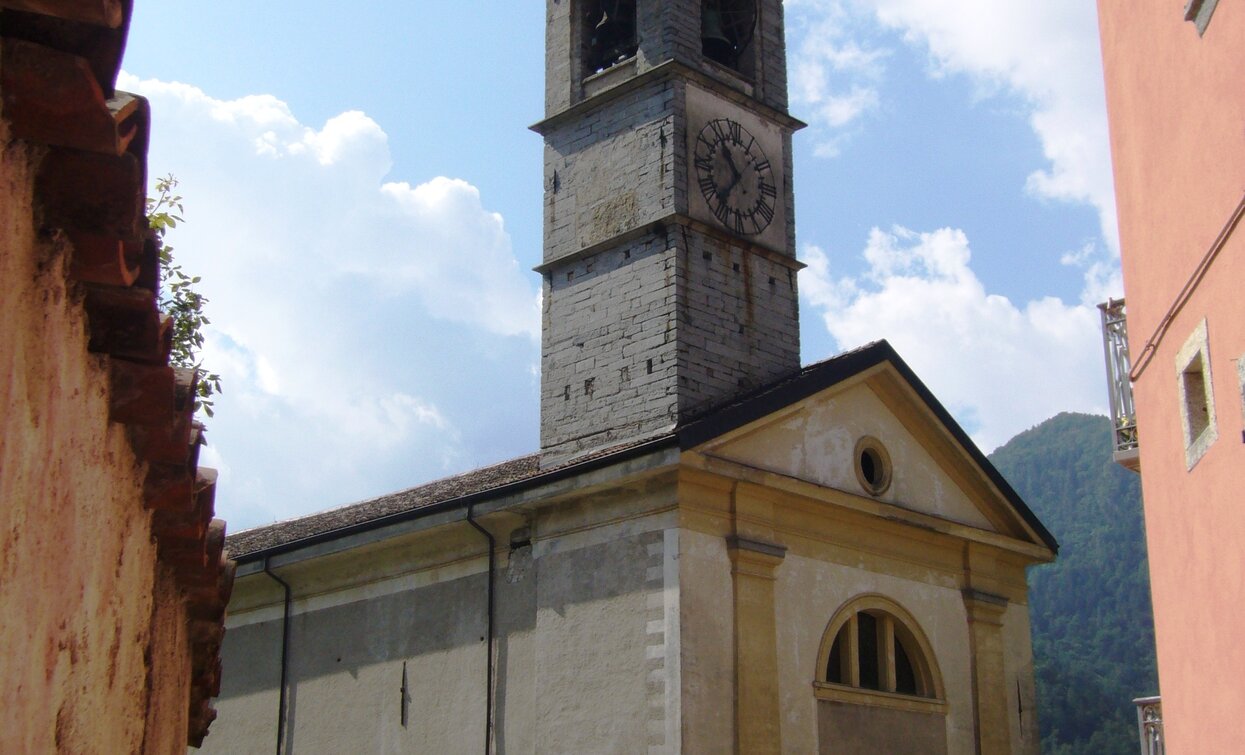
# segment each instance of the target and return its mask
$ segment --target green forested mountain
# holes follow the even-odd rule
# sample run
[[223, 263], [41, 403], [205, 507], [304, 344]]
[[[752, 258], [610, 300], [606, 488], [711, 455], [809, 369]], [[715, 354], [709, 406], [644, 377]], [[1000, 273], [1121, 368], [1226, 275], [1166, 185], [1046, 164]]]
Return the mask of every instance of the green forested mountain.
[[1043, 753], [1050, 755], [1136, 755], [1138, 746], [1133, 698], [1158, 693], [1139, 476], [1112, 463], [1110, 421], [1104, 417], [1063, 413], [1013, 438], [989, 458], [1061, 543], [1058, 561], [1029, 571], [1030, 605]]

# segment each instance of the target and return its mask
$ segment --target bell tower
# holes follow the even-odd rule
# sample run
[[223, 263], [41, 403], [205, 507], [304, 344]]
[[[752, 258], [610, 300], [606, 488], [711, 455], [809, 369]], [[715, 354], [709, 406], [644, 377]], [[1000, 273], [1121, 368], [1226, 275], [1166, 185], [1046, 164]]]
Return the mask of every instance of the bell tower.
[[791, 135], [804, 124], [788, 115], [782, 0], [547, 0], [546, 118], [533, 128], [544, 137], [544, 229], [542, 341], [541, 433], [542, 465], [558, 464], [587, 453], [665, 433], [707, 409], [799, 369], [798, 312], [791, 165]]

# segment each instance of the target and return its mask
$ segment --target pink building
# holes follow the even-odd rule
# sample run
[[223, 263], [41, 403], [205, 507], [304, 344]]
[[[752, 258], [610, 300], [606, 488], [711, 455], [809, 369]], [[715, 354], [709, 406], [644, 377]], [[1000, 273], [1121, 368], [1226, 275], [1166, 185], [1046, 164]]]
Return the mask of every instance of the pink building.
[[[1176, 2], [1098, 0], [1126, 300], [1127, 352], [1109, 347], [1108, 364], [1125, 365], [1112, 387], [1117, 416], [1117, 460], [1142, 474], [1165, 741], [1171, 753], [1240, 753], [1245, 735], [1245, 443], [1245, 230], [1240, 227], [1245, 208], [1245, 4], [1212, 0]], [[1122, 301], [1104, 305], [1104, 325], [1123, 312]], [[1135, 432], [1128, 415], [1135, 406]]]

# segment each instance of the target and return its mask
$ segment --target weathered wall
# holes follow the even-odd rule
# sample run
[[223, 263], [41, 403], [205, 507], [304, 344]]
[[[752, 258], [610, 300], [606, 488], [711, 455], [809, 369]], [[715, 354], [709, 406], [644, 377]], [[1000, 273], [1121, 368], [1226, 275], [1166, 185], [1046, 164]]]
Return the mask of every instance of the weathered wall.
[[[896, 565], [874, 554], [860, 553], [858, 566], [835, 564], [790, 553], [779, 571], [777, 600], [783, 703], [789, 727], [784, 729], [784, 744], [796, 752], [820, 752], [816, 737], [819, 730], [817, 704], [811, 685], [818, 670], [818, 653], [827, 625], [841, 605], [860, 595], [875, 594], [886, 596], [920, 619], [920, 629], [930, 641], [946, 692], [947, 713], [940, 717], [948, 752], [973, 752], [972, 701], [969, 640], [962, 599], [953, 576], [928, 572], [926, 580], [897, 577], [885, 572], [897, 570]], [[809, 605], [819, 606], [822, 610], [808, 610]]]
[[[1240, 545], [1245, 539], [1245, 507], [1241, 506], [1242, 470], [1245, 466], [1245, 410], [1241, 366], [1245, 361], [1245, 311], [1239, 291], [1245, 276], [1245, 223], [1238, 223], [1161, 335], [1158, 330], [1245, 196], [1245, 47], [1245, 6], [1219, 1], [1204, 35], [1183, 18], [1182, 7], [1114, 0], [1098, 1], [1131, 355], [1141, 374], [1134, 384], [1158, 665], [1166, 738], [1170, 752], [1225, 752], [1239, 749], [1244, 730], [1239, 712], [1245, 707], [1245, 650], [1230, 622], [1245, 599], [1245, 566]], [[1205, 319], [1216, 437], [1190, 469], [1183, 434], [1178, 352]], [[1147, 354], [1146, 345], [1156, 336], [1157, 348]]]
[[1041, 729], [1038, 714], [1035, 675], [1033, 660], [1031, 622], [1027, 603], [1010, 603], [1003, 617], [1002, 633], [1007, 652], [1005, 656], [1005, 678], [1009, 681], [1007, 693], [1007, 709], [1011, 718], [1010, 733], [1014, 752], [1036, 753], [1040, 746]]
[[0, 679], [0, 752], [176, 752], [203, 739], [214, 716], [210, 701], [218, 685], [219, 645], [233, 575], [231, 562], [223, 555], [224, 523], [213, 519], [215, 474], [196, 465], [203, 431], [193, 420], [196, 372], [170, 367], [171, 327], [158, 311], [159, 242], [148, 227], [144, 206], [150, 111], [145, 99], [114, 90], [133, 5], [130, 0], [102, 3], [0, 2], [0, 285], [0, 557]]
[[566, 122], [546, 133], [544, 167], [545, 176], [543, 261], [549, 263], [671, 214], [674, 210], [676, 135], [682, 108], [674, 82], [658, 81], [599, 107], [586, 116]]
[[[151, 537], [151, 514], [141, 506], [144, 471], [136, 461], [123, 426], [109, 422], [108, 382], [103, 358], [87, 352], [87, 330], [79, 296], [66, 285], [67, 245], [38, 235], [32, 223], [32, 164], [40, 151], [8, 140], [7, 125], [0, 123], [0, 271], [5, 293], [0, 298], [0, 471], [0, 648], [0, 752], [173, 752], [185, 749], [189, 676], [184, 610], [175, 584], [156, 576], [157, 548]], [[162, 711], [157, 721], [148, 716], [148, 710]]]
[[[634, 59], [583, 79], [583, 1], [547, 3], [546, 64], [546, 120], [535, 128], [545, 136], [541, 429], [542, 466], [549, 467], [590, 452], [661, 433], [704, 410], [799, 369], [799, 343], [795, 254], [790, 135], [798, 123], [786, 117], [786, 66], [781, 2], [761, 2], [745, 79], [701, 55], [701, 0], [640, 0], [636, 4], [639, 49]], [[693, 182], [688, 128], [701, 129], [709, 116], [737, 118], [758, 134], [767, 134], [764, 151], [778, 176], [777, 213], [768, 227], [749, 237], [729, 231], [711, 213]], [[689, 126], [692, 109], [700, 120]]]
[[[637, 0], [637, 50], [635, 67], [627, 69], [627, 75], [642, 74], [667, 61], [677, 61], [702, 73], [741, 86], [743, 80], [703, 57], [700, 32], [702, 0]], [[583, 0], [548, 0], [546, 4], [546, 113], [551, 116], [577, 103], [592, 91], [584, 83], [585, 72], [580, 51], [583, 45], [579, 14]], [[748, 70], [750, 92], [760, 101], [774, 108], [785, 109], [787, 104], [787, 82], [783, 6], [779, 0], [767, 0], [759, 4], [758, 25], [748, 62], [743, 67]]]
[[[661, 751], [678, 732], [678, 705], [666, 703], [667, 688], [678, 691], [666, 658], [677, 655], [677, 612], [672, 585], [675, 563], [664, 534], [661, 492], [623, 490], [543, 511], [526, 522], [532, 541], [507, 548], [512, 521], [482, 519], [498, 538], [495, 590], [495, 753]], [[486, 560], [481, 536], [461, 522], [354, 552], [272, 567], [293, 589], [287, 692], [286, 747], [291, 752], [482, 752], [486, 707]], [[248, 752], [276, 744], [280, 671], [282, 594], [275, 581], [261, 571], [239, 580], [223, 652], [225, 668], [219, 718], [203, 748], [208, 752]]]
[[886, 490], [872, 498], [989, 531], [993, 524], [906, 426], [864, 382], [807, 402], [801, 407], [715, 448], [713, 454], [832, 488], [867, 495], [855, 472], [855, 445], [860, 436], [872, 436], [882, 441], [892, 460], [892, 479]]
[[[828, 624], [842, 605], [861, 595], [882, 595], [917, 617], [917, 628], [928, 639], [945, 692], [944, 712], [936, 714], [941, 741], [947, 752], [972, 752], [975, 748], [974, 658], [955, 552], [937, 568], [928, 546], [917, 546], [905, 556], [886, 546], [875, 548], [831, 544], [815, 534], [803, 540], [783, 538], [792, 547], [776, 570], [774, 615], [778, 660], [782, 752], [823, 752], [828, 744], [820, 738], [854, 716], [842, 702], [833, 702], [834, 716], [825, 709], [828, 701], [818, 700], [813, 685], [818, 673], [818, 652]], [[679, 534], [682, 658], [683, 747], [686, 752], [722, 752], [734, 748], [735, 663], [731, 571], [725, 540], [719, 535], [683, 530]], [[998, 751], [1036, 753], [1037, 743], [1027, 605], [1013, 601], [1007, 609], [1002, 628], [1003, 655], [977, 662], [1003, 664], [997, 670], [1007, 685], [1006, 703], [1009, 719], [1010, 748]], [[874, 752], [887, 752], [884, 738], [873, 740], [869, 731], [859, 731], [854, 742], [873, 742]], [[930, 716], [921, 717], [923, 731], [929, 734]]]
[[543, 309], [541, 444], [545, 463], [557, 463], [584, 452], [668, 431], [680, 421], [742, 392], [798, 370], [799, 345], [797, 288], [792, 272], [782, 264], [699, 231], [676, 225], [619, 247], [554, 267], [545, 275]]
[[[1047, 551], [1001, 536], [998, 526], [1012, 526], [999, 503], [950, 462], [946, 449], [930, 443], [926, 420], [898, 408], [893, 395], [876, 390], [885, 382], [874, 376], [821, 393], [702, 447], [684, 459], [690, 469], [680, 487], [680, 561], [683, 646], [682, 682], [685, 750], [695, 752], [729, 750], [736, 745], [732, 710], [737, 696], [739, 625], [731, 620], [731, 604], [737, 600], [729, 546], [731, 536], [751, 538], [786, 549], [773, 571], [773, 610], [782, 752], [815, 752], [828, 746], [821, 738], [871, 718], [848, 709], [862, 706], [917, 713], [925, 737], [935, 717], [947, 752], [988, 752], [1037, 753], [1038, 742], [1024, 565], [1051, 557]], [[926, 638], [943, 687], [942, 702], [853, 694], [852, 690], [816, 688], [823, 636], [843, 605], [862, 596], [880, 596], [911, 615], [915, 630]], [[891, 486], [881, 495], [869, 496], [853, 472], [855, 441], [864, 434], [882, 439], [894, 470]], [[853, 741], [876, 752], [891, 752], [889, 741], [858, 732]]]

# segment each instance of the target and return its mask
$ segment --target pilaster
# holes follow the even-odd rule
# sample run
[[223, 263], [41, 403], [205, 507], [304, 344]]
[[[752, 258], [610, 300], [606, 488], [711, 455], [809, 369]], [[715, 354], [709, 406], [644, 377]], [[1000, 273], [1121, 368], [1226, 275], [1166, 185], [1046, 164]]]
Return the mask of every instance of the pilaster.
[[773, 504], [762, 497], [752, 494], [751, 486], [741, 485], [734, 493], [734, 533], [726, 538], [732, 571], [734, 632], [735, 636], [735, 715], [736, 751], [740, 753], [780, 753], [782, 749], [774, 585], [777, 569], [785, 558], [786, 548], [773, 543]]
[[980, 755], [1003, 755], [1011, 752], [1011, 740], [1007, 705], [1008, 695], [1005, 673], [1003, 617], [1009, 602], [1003, 597], [969, 588], [962, 591], [970, 633], [973, 674], [973, 688], [975, 704], [975, 727], [977, 751]]

